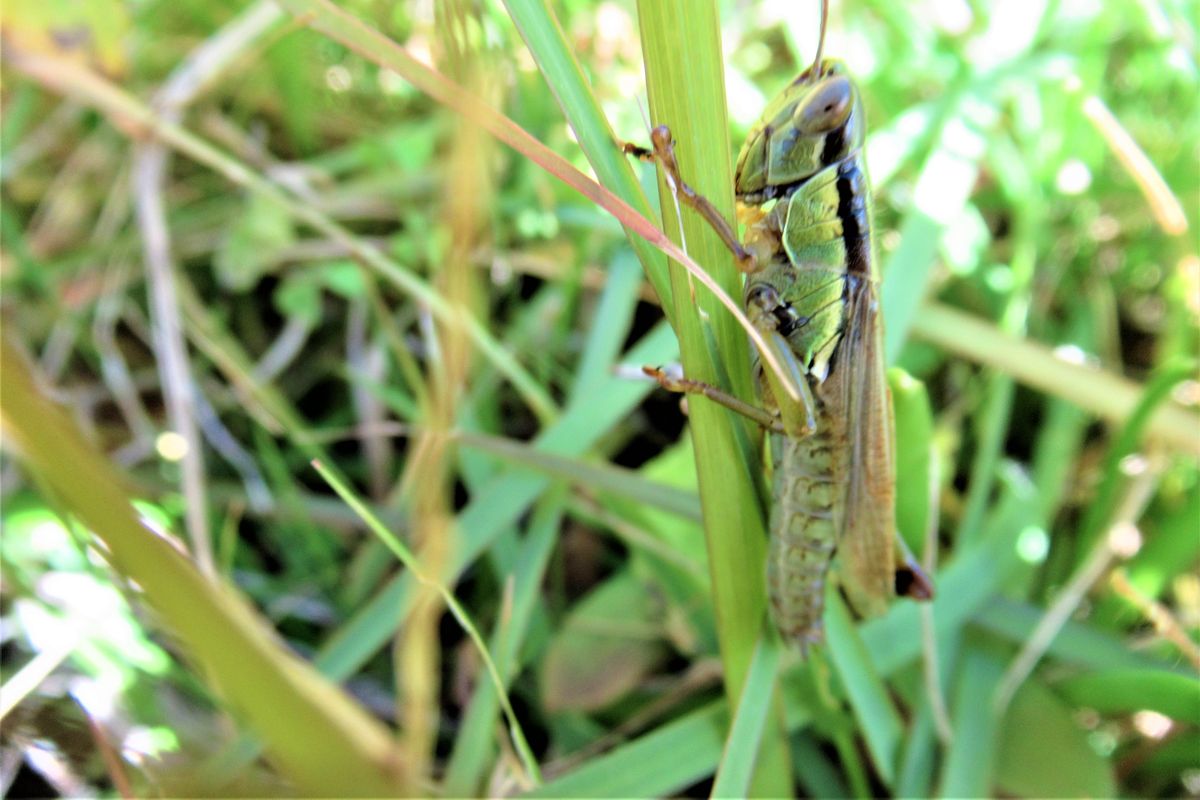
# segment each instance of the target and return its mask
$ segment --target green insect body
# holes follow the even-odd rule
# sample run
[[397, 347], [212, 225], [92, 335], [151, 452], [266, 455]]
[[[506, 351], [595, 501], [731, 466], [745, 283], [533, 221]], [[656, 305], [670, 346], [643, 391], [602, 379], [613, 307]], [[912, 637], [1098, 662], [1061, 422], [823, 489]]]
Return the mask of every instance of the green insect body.
[[783, 395], [777, 378], [758, 367], [759, 388], [765, 409], [782, 419], [785, 431], [768, 434], [774, 489], [767, 574], [772, 613], [781, 634], [804, 647], [822, 640], [825, 579], [836, 552], [841, 582], [857, 611], [866, 615], [881, 612], [893, 592], [894, 478], [891, 412], [882, 367], [867, 178], [862, 153], [865, 127], [859, 92], [841, 64], [827, 60], [802, 73], [765, 111], [739, 155], [735, 184], [745, 244], [757, 267], [747, 280], [745, 296], [750, 319], [797, 376], [803, 398], [799, 403]]

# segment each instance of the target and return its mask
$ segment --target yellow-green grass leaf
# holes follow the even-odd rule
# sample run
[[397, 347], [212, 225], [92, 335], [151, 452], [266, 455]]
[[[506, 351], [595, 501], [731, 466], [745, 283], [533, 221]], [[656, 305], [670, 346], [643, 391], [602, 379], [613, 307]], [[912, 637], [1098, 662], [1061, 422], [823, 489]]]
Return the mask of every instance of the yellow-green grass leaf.
[[0, 418], [6, 438], [66, 507], [94, 534], [113, 568], [138, 588], [199, 664], [201, 673], [237, 713], [263, 737], [272, 760], [302, 794], [321, 796], [382, 796], [396, 793], [402, 787], [403, 765], [385, 727], [288, 650], [268, 623], [236, 592], [220, 580], [207, 578], [168, 540], [143, 525], [113, 465], [85, 440], [70, 416], [35, 389], [33, 378], [23, 359], [5, 336], [0, 345]]

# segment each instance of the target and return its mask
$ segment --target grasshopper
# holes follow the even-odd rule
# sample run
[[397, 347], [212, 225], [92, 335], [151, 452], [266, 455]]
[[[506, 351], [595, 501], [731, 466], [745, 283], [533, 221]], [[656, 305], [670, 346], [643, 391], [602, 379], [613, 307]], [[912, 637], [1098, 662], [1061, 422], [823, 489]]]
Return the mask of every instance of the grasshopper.
[[756, 359], [754, 368], [762, 406], [752, 406], [709, 385], [645, 368], [667, 390], [701, 394], [757, 422], [767, 431], [773, 495], [766, 576], [772, 616], [781, 634], [804, 651], [823, 640], [824, 589], [829, 569], [836, 553], [842, 587], [855, 610], [864, 616], [881, 613], [894, 593], [928, 600], [933, 587], [911, 558], [895, 546], [893, 428], [890, 394], [885, 379], [868, 181], [863, 152], [866, 124], [859, 90], [842, 63], [822, 56], [827, 9], [822, 3], [820, 42], [815, 60], [767, 106], [740, 151], [735, 172], [735, 191], [744, 240], [713, 205], [683, 182], [666, 126], [651, 131], [652, 149], [626, 145], [626, 152], [657, 162], [667, 175], [679, 201], [699, 212], [726, 243], [746, 277], [744, 297], [748, 318], [781, 364], [793, 391]]

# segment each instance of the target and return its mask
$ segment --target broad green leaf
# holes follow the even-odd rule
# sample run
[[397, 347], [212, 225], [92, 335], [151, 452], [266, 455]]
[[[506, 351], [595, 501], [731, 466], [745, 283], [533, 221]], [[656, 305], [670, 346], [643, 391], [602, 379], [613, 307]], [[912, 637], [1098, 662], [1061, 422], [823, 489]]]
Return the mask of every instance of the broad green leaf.
[[541, 699], [547, 711], [589, 711], [603, 708], [635, 688], [667, 654], [655, 619], [661, 617], [662, 609], [649, 587], [628, 572], [620, 572], [590, 593], [569, 612], [548, 650], [541, 675]]
[[996, 755], [996, 781], [1003, 793], [1024, 797], [1112, 797], [1116, 795], [1112, 765], [1089, 745], [1086, 732], [1073, 719], [1072, 710], [1051, 691], [1035, 680], [1029, 680], [1016, 694], [1001, 725]]

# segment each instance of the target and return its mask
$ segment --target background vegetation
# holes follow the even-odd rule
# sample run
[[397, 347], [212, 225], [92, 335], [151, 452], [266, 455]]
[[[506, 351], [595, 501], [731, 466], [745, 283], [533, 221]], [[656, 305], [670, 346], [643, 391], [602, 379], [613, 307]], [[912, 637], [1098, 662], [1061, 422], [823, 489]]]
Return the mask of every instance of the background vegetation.
[[835, 2], [826, 52], [847, 61], [865, 91], [884, 309], [897, 415], [901, 532], [936, 570], [937, 602], [858, 624], [831, 594], [828, 649], [806, 663], [762, 632], [762, 486], [751, 428], [694, 400], [690, 421], [639, 369], [682, 359], [689, 372], [749, 392], [746, 337], [708, 291], [666, 260], [649, 216], [738, 298], [728, 258], [686, 214], [682, 230], [650, 167], [626, 163], [615, 141], [647, 139], [646, 117], [673, 125], [688, 178], [729, 208], [729, 159], [766, 101], [813, 57], [817, 5], [765, 2], [356, 2], [63, 4], [14, 0], [5, 4], [0, 168], [3, 312], [3, 617], [0, 776], [9, 795], [527, 794], [531, 796], [783, 795], [1103, 796], [1200, 794], [1200, 415], [1200, 262], [1196, 250], [1200, 133], [1194, 2], [974, 2]]

